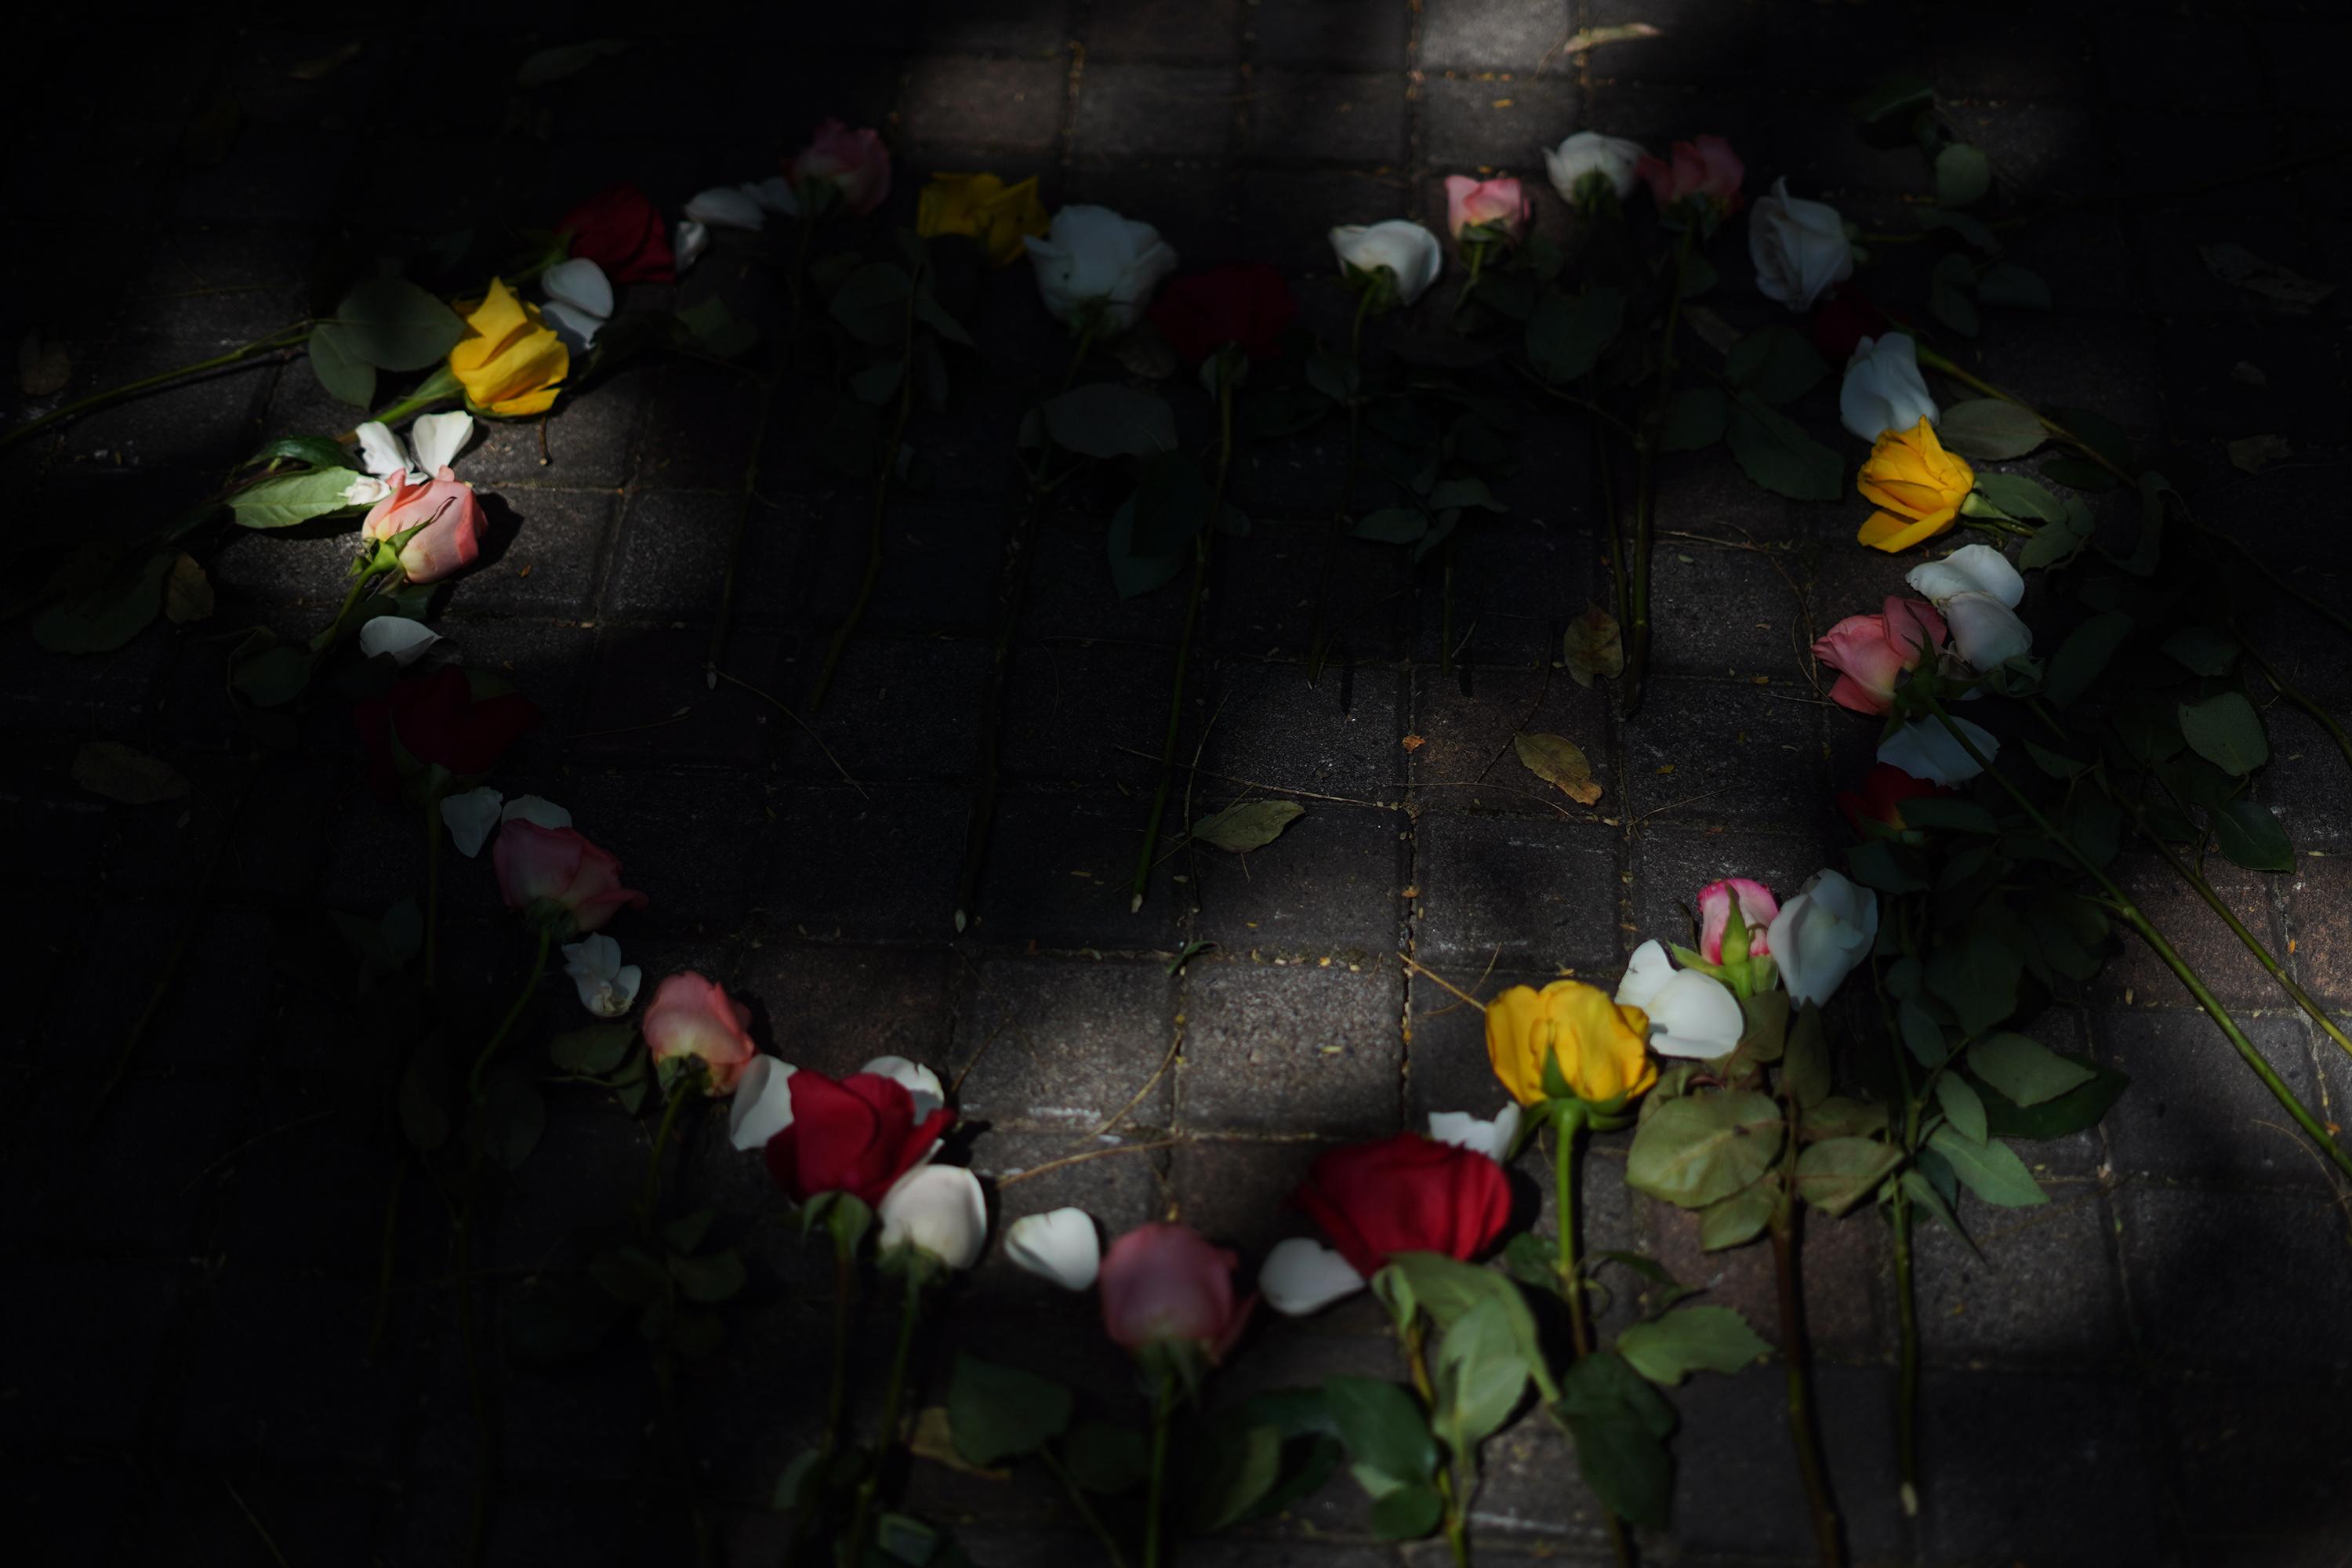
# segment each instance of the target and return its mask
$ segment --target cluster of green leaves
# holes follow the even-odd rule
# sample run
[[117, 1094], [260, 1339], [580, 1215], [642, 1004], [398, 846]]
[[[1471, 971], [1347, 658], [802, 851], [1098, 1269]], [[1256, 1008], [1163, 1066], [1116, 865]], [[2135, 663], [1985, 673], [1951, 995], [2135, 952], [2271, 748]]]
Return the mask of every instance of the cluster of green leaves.
[[449, 306], [430, 292], [388, 268], [352, 286], [312, 328], [309, 341], [309, 362], [320, 386], [339, 401], [364, 409], [374, 404], [379, 371], [418, 372], [441, 363], [467, 333], [466, 323]]
[[824, 295], [824, 315], [835, 331], [811, 341], [823, 370], [842, 388], [811, 451], [817, 460], [846, 478], [867, 479], [887, 465], [893, 478], [914, 490], [928, 489], [932, 477], [927, 461], [905, 438], [908, 414], [918, 397], [933, 414], [945, 410], [950, 392], [947, 349], [975, 347], [956, 312], [977, 286], [977, 261], [970, 241], [953, 236], [926, 240], [907, 230], [898, 232], [895, 255], [872, 259], [853, 249], [830, 252], [809, 266], [808, 283]]
[[1821, 384], [1831, 369], [1803, 334], [1784, 323], [1773, 323], [1740, 337], [1726, 350], [1719, 383], [1681, 387], [1669, 401], [1659, 439], [1664, 451], [1697, 451], [1722, 440], [1748, 478], [1764, 489], [1792, 499], [1828, 501], [1843, 498], [1844, 460], [1779, 410]]

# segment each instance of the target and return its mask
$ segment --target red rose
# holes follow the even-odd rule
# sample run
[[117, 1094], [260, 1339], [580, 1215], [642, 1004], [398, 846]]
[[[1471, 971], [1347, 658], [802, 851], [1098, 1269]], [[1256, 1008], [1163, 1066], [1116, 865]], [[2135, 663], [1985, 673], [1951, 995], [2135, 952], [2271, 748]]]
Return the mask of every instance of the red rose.
[[1279, 357], [1281, 338], [1297, 315], [1297, 303], [1278, 272], [1264, 262], [1226, 266], [1177, 279], [1164, 287], [1150, 309], [1149, 317], [1175, 352], [1190, 363], [1201, 363], [1229, 344], [1238, 344], [1252, 359]]
[[610, 186], [574, 207], [556, 226], [571, 235], [571, 256], [594, 261], [614, 283], [675, 281], [675, 258], [661, 216], [651, 201], [634, 184]]
[[1833, 368], [1841, 369], [1852, 359], [1863, 337], [1877, 338], [1902, 325], [1859, 289], [1851, 286], [1839, 289], [1830, 299], [1817, 306], [1811, 316], [1809, 325], [1814, 345]]
[[1833, 802], [1859, 837], [1874, 837], [1867, 824], [1875, 823], [1899, 832], [1906, 827], [1899, 809], [1902, 802], [1918, 797], [1956, 795], [1958, 791], [1923, 780], [1886, 763], [1874, 763], [1864, 780], [1861, 792], [1838, 792]]
[[845, 1192], [875, 1206], [902, 1174], [924, 1161], [936, 1142], [955, 1123], [956, 1111], [943, 1106], [918, 1123], [910, 1092], [893, 1078], [861, 1072], [838, 1082], [803, 1068], [789, 1079], [792, 1122], [769, 1141], [763, 1152], [772, 1178], [794, 1200], [802, 1203], [823, 1192]]
[[[371, 784], [384, 800], [396, 799], [403, 781], [423, 779], [422, 798], [438, 798], [458, 779], [477, 777], [488, 772], [517, 737], [541, 723], [541, 713], [529, 700], [516, 692], [477, 700], [465, 671], [446, 665], [428, 676], [398, 680], [385, 698], [358, 705], [353, 715], [369, 758]], [[431, 775], [437, 767], [444, 777]]]
[[571, 932], [592, 932], [604, 927], [622, 907], [643, 907], [648, 900], [645, 893], [621, 886], [619, 860], [572, 828], [549, 829], [520, 816], [503, 822], [493, 846], [493, 861], [503, 900], [509, 909], [552, 910], [567, 915]]
[[1426, 1251], [1465, 1260], [1490, 1247], [1507, 1223], [1511, 1204], [1507, 1182], [1500, 1166], [1490, 1157], [1408, 1132], [1380, 1141], [1332, 1150], [1318, 1157], [1293, 1199], [1317, 1221], [1351, 1267], [1368, 1279], [1397, 1253]]

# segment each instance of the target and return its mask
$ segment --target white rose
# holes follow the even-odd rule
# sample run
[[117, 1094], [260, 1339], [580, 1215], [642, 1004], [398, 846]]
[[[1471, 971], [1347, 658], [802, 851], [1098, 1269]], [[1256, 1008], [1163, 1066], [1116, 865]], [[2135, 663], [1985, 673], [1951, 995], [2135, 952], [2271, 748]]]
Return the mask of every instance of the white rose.
[[1840, 393], [1840, 415], [1844, 426], [1862, 440], [1874, 443], [1887, 430], [1910, 431], [1924, 418], [1933, 426], [1940, 422], [1940, 411], [1930, 394], [1917, 364], [1916, 342], [1906, 333], [1888, 333], [1877, 339], [1862, 337], [1846, 368]]
[[1946, 618], [1954, 645], [1966, 660], [1979, 669], [1989, 669], [2028, 652], [2032, 646], [2032, 631], [2013, 608], [2021, 600], [2025, 584], [2020, 574], [1996, 547], [1975, 542], [1946, 557], [1914, 568], [1906, 576], [1907, 584], [1935, 604]]
[[906, 1247], [918, 1249], [951, 1269], [967, 1269], [980, 1258], [987, 1234], [985, 1199], [977, 1178], [966, 1168], [926, 1163], [906, 1173], [887, 1193], [877, 1209], [883, 1225], [878, 1248], [885, 1254]]
[[1159, 283], [1176, 268], [1178, 257], [1150, 225], [1129, 219], [1104, 206], [1080, 205], [1065, 206], [1054, 216], [1047, 238], [1024, 237], [1045, 308], [1055, 320], [1067, 321], [1087, 309], [1099, 310], [1098, 331], [1108, 334], [1121, 333], [1137, 324]]
[[1364, 1289], [1367, 1282], [1337, 1250], [1307, 1238], [1291, 1237], [1277, 1243], [1269, 1252], [1259, 1270], [1258, 1288], [1269, 1308], [1286, 1316], [1306, 1316]]
[[1005, 1232], [1004, 1247], [1007, 1258], [1019, 1268], [1076, 1293], [1093, 1287], [1100, 1268], [1100, 1240], [1093, 1219], [1086, 1211], [1072, 1206], [1028, 1215], [1013, 1222]]
[[[1951, 785], [1966, 782], [1982, 773], [1982, 768], [1944, 727], [1941, 721], [1932, 717], [1906, 723], [1879, 745], [1876, 759], [1916, 777], [1937, 784]], [[1998, 754], [1998, 742], [1990, 733], [1964, 718], [1952, 721], [1988, 763]], [[1774, 945], [1770, 950], [1778, 957], [1780, 950]]]
[[1413, 304], [1435, 279], [1443, 267], [1443, 248], [1435, 236], [1423, 225], [1402, 218], [1368, 226], [1342, 226], [1332, 228], [1328, 237], [1343, 267], [1370, 272], [1385, 267], [1392, 276], [1399, 303]]
[[1798, 311], [1810, 310], [1823, 291], [1852, 276], [1853, 263], [1843, 220], [1834, 209], [1822, 203], [1790, 197], [1783, 176], [1752, 209], [1748, 231], [1749, 251], [1757, 270], [1759, 289], [1768, 298]]
[[1876, 893], [1854, 884], [1838, 871], [1823, 869], [1808, 880], [1794, 898], [1783, 904], [1769, 929], [1768, 944], [1792, 1003], [1825, 1004], [1851, 971], [1869, 956], [1879, 928]]
[[1695, 970], [1675, 970], [1660, 942], [1648, 940], [1636, 948], [1613, 998], [1618, 1004], [1641, 1008], [1650, 1019], [1650, 1047], [1661, 1056], [1699, 1059], [1719, 1058], [1736, 1049], [1746, 1026], [1740, 1004], [1729, 988], [1715, 977]]
[[1631, 195], [1638, 182], [1636, 167], [1646, 150], [1638, 142], [1588, 131], [1575, 133], [1544, 153], [1550, 182], [1562, 198], [1573, 204], [1578, 201], [1577, 189], [1588, 174], [1600, 174], [1621, 200]]

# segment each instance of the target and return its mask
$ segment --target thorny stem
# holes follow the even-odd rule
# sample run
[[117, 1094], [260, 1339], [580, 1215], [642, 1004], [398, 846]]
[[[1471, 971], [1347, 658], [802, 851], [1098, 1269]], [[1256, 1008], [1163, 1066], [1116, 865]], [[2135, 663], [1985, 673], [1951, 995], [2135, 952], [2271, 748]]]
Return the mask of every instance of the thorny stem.
[[1210, 563], [1211, 546], [1222, 514], [1233, 446], [1234, 386], [1231, 370], [1221, 364], [1217, 374], [1219, 431], [1219, 452], [1208, 517], [1194, 542], [1195, 563], [1178, 651], [1158, 781], [1132, 881], [1130, 912], [1141, 910], [1154, 861], [1157, 841], [1171, 784], [1175, 755], [1181, 728], [1189, 658]]
[[1469, 246], [1469, 272], [1462, 289], [1457, 292], [1448, 315], [1448, 329], [1457, 329], [1461, 312], [1480, 282], [1486, 247], [1481, 243]]
[[63, 405], [0, 436], [0, 448], [6, 447], [48, 426], [195, 374], [233, 365], [258, 354], [304, 342], [316, 323], [306, 321], [221, 354], [94, 394]]
[[1147, 1492], [1143, 1559], [1144, 1568], [1159, 1568], [1161, 1563], [1166, 1459], [1175, 1393], [1175, 1373], [1164, 1361], [1159, 1372], [1153, 1408], [1151, 1449]]
[[335, 617], [326, 627], [312, 636], [309, 646], [314, 653], [323, 652], [337, 646], [360, 618], [359, 613], [366, 598], [382, 578], [401, 574], [397, 560], [371, 564], [362, 571], [347, 592]]
[[2094, 900], [2128, 925], [2188, 990], [2273, 1097], [2346, 1177], [2352, 1178], [2352, 1152], [2337, 1142], [2279, 1076], [2198, 974], [2117, 883], [2110, 878], [2047, 818], [2007, 775], [1995, 768], [1930, 693], [1926, 696], [1927, 706], [1965, 752], [2026, 814], [2041, 831], [2068, 854], [2100, 888], [2105, 897]]
[[2315, 720], [2327, 731], [2348, 764], [2352, 764], [2352, 739], [2339, 722], [2313, 699], [2289, 682], [2241, 635], [2240, 643], [2248, 658], [2256, 666], [2280, 696]]
[[814, 1532], [824, 1510], [824, 1482], [838, 1448], [848, 1385], [851, 1324], [858, 1279], [855, 1238], [839, 1229], [831, 1229], [835, 1248], [835, 1288], [830, 1378], [824, 1425], [818, 1437], [815, 1466], [810, 1473], [816, 1488], [816, 1500], [806, 1504], [796, 1500], [793, 1547], [785, 1561], [795, 1565], [802, 1561], [802, 1548]]
[[923, 1270], [919, 1260], [909, 1258], [905, 1271], [906, 1286], [900, 1325], [884, 1398], [881, 1421], [873, 1458], [856, 1493], [845, 1565], [864, 1564], [876, 1498], [897, 1436], [914, 1331], [920, 1315]]
[[1685, 275], [1692, 251], [1696, 225], [1686, 225], [1678, 235], [1668, 286], [1669, 295], [1661, 337], [1656, 387], [1637, 448], [1636, 510], [1630, 598], [1631, 620], [1625, 627], [1626, 657], [1622, 700], [1622, 713], [1629, 718], [1638, 710], [1643, 696], [1651, 637], [1650, 612], [1650, 570], [1654, 537], [1656, 455], [1672, 384], [1674, 353]]
[[640, 1227], [650, 1228], [659, 1196], [661, 1163], [682, 1107], [690, 1100], [699, 1097], [701, 1080], [698, 1072], [683, 1073], [674, 1084], [650, 1152], [636, 1208]]
[[888, 439], [884, 447], [874, 483], [868, 535], [868, 557], [859, 588], [848, 613], [831, 643], [807, 706], [812, 714], [821, 708], [846, 646], [857, 630], [871, 599], [883, 566], [883, 523], [891, 479], [896, 470], [918, 379], [913, 362], [918, 322], [915, 305], [921, 297], [922, 269], [919, 266], [911, 281], [905, 316], [898, 405]]
[[[1434, 1480], [1442, 1504], [1443, 1528], [1456, 1568], [1470, 1568], [1471, 1560], [1466, 1521], [1453, 1454], [1442, 1452]], [[1433, 1420], [1437, 1412], [1437, 1401], [1427, 1361], [1424, 1328], [1417, 1310], [1398, 1329], [1412, 1384], [1425, 1410]]]
[[[1893, 1228], [1900, 1344], [1896, 1399], [1898, 1473], [1901, 1501], [1906, 1517], [1915, 1517], [1918, 1509], [1916, 1413], [1919, 1376], [1919, 1342], [1912, 1245], [1915, 1215], [1907, 1192], [1898, 1181], [1894, 1186], [1889, 1215]], [[1882, 963], [1874, 956], [1870, 969], [1881, 1013], [1883, 1036], [1905, 1102], [1901, 1147], [1907, 1157], [1916, 1157], [1921, 1106], [1912, 1081], [1906, 1048], [1901, 1042], [1899, 1024], [1885, 990]]]
[[1786, 1397], [1790, 1429], [1807, 1494], [1816, 1541], [1823, 1568], [1841, 1568], [1844, 1559], [1839, 1521], [1822, 1456], [1812, 1401], [1809, 1351], [1806, 1341], [1798, 1269], [1796, 1237], [1801, 1217], [1793, 1194], [1783, 1193], [1770, 1227], [1777, 1279], [1779, 1311], [1787, 1375]]
[[1326, 628], [1330, 584], [1337, 558], [1349, 527], [1360, 453], [1361, 410], [1361, 341], [1364, 324], [1374, 294], [1370, 287], [1360, 289], [1351, 329], [1349, 362], [1357, 387], [1348, 405], [1348, 434], [1340, 486], [1318, 585], [1310, 628], [1307, 676], [1310, 686], [1318, 679], [1327, 657]]
[[[1558, 1271], [1561, 1291], [1569, 1308], [1573, 1349], [1580, 1359], [1593, 1352], [1594, 1344], [1580, 1276], [1576, 1223], [1577, 1140], [1585, 1123], [1584, 1110], [1580, 1106], [1559, 1112], [1554, 1123], [1555, 1154], [1555, 1203], [1558, 1228]], [[1604, 1505], [1601, 1512], [1616, 1563], [1626, 1568], [1633, 1563], [1632, 1549], [1622, 1519]]]

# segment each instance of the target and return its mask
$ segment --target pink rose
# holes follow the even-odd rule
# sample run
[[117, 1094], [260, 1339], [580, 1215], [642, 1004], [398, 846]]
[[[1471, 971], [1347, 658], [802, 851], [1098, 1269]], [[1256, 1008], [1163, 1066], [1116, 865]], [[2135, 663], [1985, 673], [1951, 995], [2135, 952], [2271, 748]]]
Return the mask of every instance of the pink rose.
[[1933, 607], [1923, 601], [1889, 597], [1882, 613], [1850, 616], [1835, 625], [1812, 646], [1815, 658], [1842, 673], [1829, 693], [1832, 700], [1853, 710], [1873, 715], [1888, 713], [1898, 679], [1931, 656], [1946, 638], [1946, 624]]
[[592, 932], [601, 928], [624, 906], [643, 907], [648, 900], [644, 893], [621, 887], [618, 858], [591, 843], [574, 828], [548, 829], [518, 816], [502, 823], [493, 847], [494, 864], [504, 902], [511, 909], [536, 911], [542, 918], [561, 913], [570, 932]]
[[692, 971], [664, 979], [643, 1018], [642, 1028], [651, 1058], [657, 1063], [677, 1056], [700, 1058], [707, 1070], [709, 1092], [715, 1096], [730, 1096], [758, 1049], [748, 1033], [751, 1009], [730, 999], [722, 987]]
[[1517, 179], [1506, 177], [1482, 182], [1462, 175], [1453, 175], [1445, 180], [1449, 231], [1459, 242], [1465, 230], [1493, 226], [1506, 239], [1516, 239], [1523, 229], [1531, 207]]
[[1748, 936], [1750, 956], [1767, 955], [1767, 929], [1780, 910], [1775, 897], [1767, 887], [1752, 879], [1728, 879], [1710, 884], [1698, 894], [1701, 918], [1700, 952], [1709, 963], [1721, 963], [1724, 937], [1735, 897]]
[[1636, 173], [1648, 183], [1657, 205], [1663, 209], [1685, 200], [1698, 198], [1714, 203], [1722, 215], [1740, 208], [1744, 165], [1727, 142], [1717, 135], [1702, 135], [1691, 141], [1672, 143], [1669, 162], [1646, 153], [1636, 167]]
[[370, 510], [363, 522], [363, 536], [372, 541], [389, 541], [414, 531], [413, 536], [399, 550], [399, 562], [405, 577], [414, 584], [433, 584], [454, 574], [477, 559], [488, 521], [471, 486], [457, 479], [445, 465], [432, 479], [413, 483], [400, 482]]
[[888, 196], [891, 171], [890, 157], [877, 130], [867, 129], [852, 132], [837, 118], [820, 122], [810, 143], [787, 163], [785, 176], [795, 193], [802, 195], [803, 213], [812, 207], [807, 188], [812, 182], [829, 182], [848, 211], [862, 216], [871, 212]]
[[1195, 1345], [1214, 1363], [1238, 1337], [1255, 1303], [1255, 1297], [1235, 1303], [1232, 1277], [1238, 1261], [1234, 1252], [1215, 1247], [1186, 1225], [1156, 1222], [1128, 1232], [1114, 1243], [1101, 1263], [1098, 1279], [1106, 1333], [1117, 1343], [1132, 1352], [1170, 1341]]

